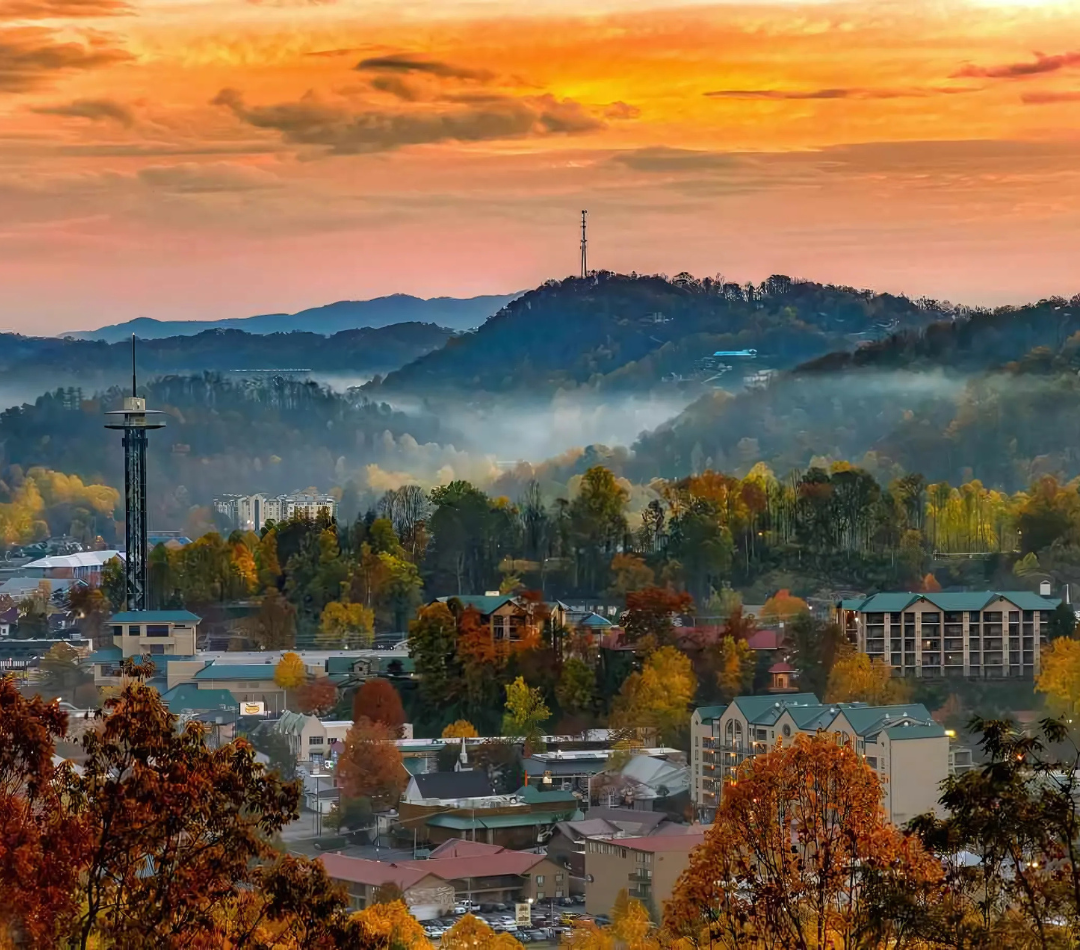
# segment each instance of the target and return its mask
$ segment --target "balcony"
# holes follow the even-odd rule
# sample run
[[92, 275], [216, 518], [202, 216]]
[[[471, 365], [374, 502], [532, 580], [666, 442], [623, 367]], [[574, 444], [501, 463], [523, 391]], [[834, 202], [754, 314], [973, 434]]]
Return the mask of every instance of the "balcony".
[[628, 881], [633, 885], [637, 885], [642, 884], [647, 885], [651, 885], [652, 879], [652, 875], [651, 870], [643, 868], [638, 868], [628, 875]]

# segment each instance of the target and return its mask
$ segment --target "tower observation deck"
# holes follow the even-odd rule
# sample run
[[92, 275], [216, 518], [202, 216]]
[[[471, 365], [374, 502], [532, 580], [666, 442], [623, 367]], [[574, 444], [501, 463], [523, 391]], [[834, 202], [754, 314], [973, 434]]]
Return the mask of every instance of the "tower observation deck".
[[132, 373], [132, 395], [124, 399], [123, 409], [106, 412], [111, 419], [105, 423], [105, 428], [122, 430], [125, 459], [125, 524], [126, 546], [125, 581], [126, 610], [131, 611], [147, 610], [147, 550], [148, 540], [146, 486], [146, 454], [149, 430], [164, 428], [165, 422], [155, 419], [164, 413], [146, 409], [146, 399], [137, 396], [135, 361], [135, 337], [133, 333], [131, 343]]

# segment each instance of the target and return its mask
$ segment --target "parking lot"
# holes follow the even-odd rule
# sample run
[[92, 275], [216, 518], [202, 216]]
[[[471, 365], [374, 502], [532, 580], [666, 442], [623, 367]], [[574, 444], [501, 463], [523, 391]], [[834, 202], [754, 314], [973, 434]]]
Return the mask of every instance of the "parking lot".
[[[575, 921], [593, 919], [584, 913], [584, 898], [579, 896], [544, 902], [533, 906], [531, 916], [531, 925], [519, 927], [516, 922], [514, 905], [502, 904], [484, 904], [477, 908], [471, 908], [467, 901], [457, 905], [453, 916], [446, 916], [423, 922], [426, 935], [434, 942], [438, 942], [446, 931], [468, 911], [484, 921], [496, 931], [511, 933], [520, 943], [542, 947], [557, 946], [563, 934], [569, 933]], [[602, 918], [598, 922], [606, 925], [606, 920]]]

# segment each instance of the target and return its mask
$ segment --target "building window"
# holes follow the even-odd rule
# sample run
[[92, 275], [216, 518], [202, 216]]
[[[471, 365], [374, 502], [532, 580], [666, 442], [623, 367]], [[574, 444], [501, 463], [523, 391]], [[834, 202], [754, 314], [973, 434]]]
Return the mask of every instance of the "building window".
[[791, 735], [791, 729], [788, 724], [784, 724], [782, 728], [782, 733], [785, 738], [789, 738]]
[[169, 625], [155, 625], [146, 625], [146, 637], [168, 637], [171, 632]]
[[153, 644], [149, 646], [149, 655], [164, 655], [165, 651], [165, 646], [161, 644]]
[[563, 873], [560, 872], [555, 875], [555, 879], [556, 883], [558, 883], [562, 882], [564, 877]]
[[320, 736], [309, 736], [309, 746], [320, 746], [324, 744], [324, 737]]
[[555, 891], [555, 896], [557, 899], [561, 899], [564, 895], [564, 891], [560, 889]]
[[538, 875], [536, 878], [536, 883], [539, 887], [544, 885], [544, 875]]
[[122, 625], [113, 625], [111, 628], [113, 636], [123, 636], [124, 630]]
[[538, 891], [537, 894], [537, 900], [544, 900], [545, 898], [545, 893], [542, 891]]
[[141, 635], [141, 625], [128, 625], [128, 635], [137, 637]]

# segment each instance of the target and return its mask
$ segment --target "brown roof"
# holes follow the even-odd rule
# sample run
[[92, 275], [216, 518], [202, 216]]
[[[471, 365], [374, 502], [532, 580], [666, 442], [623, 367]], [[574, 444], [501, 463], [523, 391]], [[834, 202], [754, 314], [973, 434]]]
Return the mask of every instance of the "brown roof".
[[779, 661], [771, 666], [768, 671], [770, 673], [792, 673], [797, 672], [796, 668], [787, 662], [785, 661]]
[[444, 842], [429, 853], [428, 860], [472, 856], [486, 854], [497, 854], [506, 850], [502, 847], [482, 842], [471, 841], [459, 838], [453, 838]]
[[447, 881], [469, 878], [480, 878], [490, 876], [524, 874], [546, 858], [545, 854], [505, 850], [498, 853], [491, 853], [449, 858], [438, 858], [416, 861], [401, 861], [399, 867], [421, 870]]
[[668, 835], [657, 835], [649, 837], [614, 839], [612, 843], [632, 850], [652, 853], [690, 851], [704, 841], [705, 833], [703, 829], [695, 833]]

